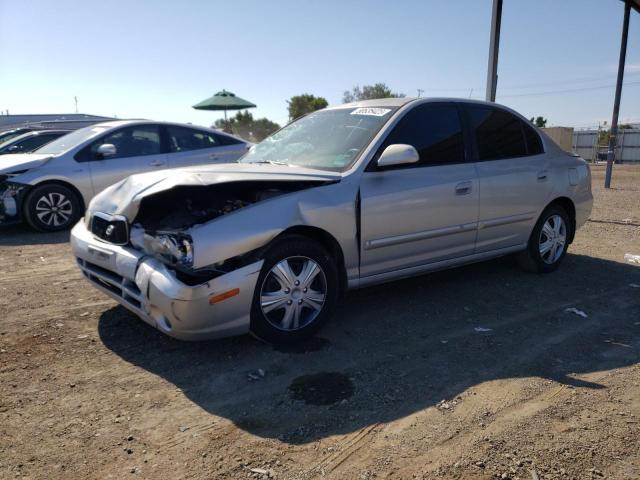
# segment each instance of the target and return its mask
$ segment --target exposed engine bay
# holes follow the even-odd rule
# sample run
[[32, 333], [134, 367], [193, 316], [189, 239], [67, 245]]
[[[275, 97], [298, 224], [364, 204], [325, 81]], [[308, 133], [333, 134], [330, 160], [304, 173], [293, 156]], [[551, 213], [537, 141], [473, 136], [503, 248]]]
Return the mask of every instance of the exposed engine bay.
[[193, 269], [193, 241], [188, 232], [189, 228], [215, 219], [256, 203], [285, 194], [333, 182], [321, 181], [251, 181], [249, 182], [233, 182], [206, 186], [202, 185], [180, 186], [145, 197], [141, 202], [139, 211], [130, 228], [129, 241], [133, 247], [157, 258], [171, 267], [180, 280], [189, 285], [196, 285], [238, 268], [256, 259], [257, 250], [246, 252], [232, 258], [225, 258], [213, 265], [198, 269]]
[[183, 230], [198, 224], [202, 224], [221, 216], [226, 215], [244, 207], [287, 193], [301, 190], [327, 183], [315, 181], [310, 182], [290, 181], [269, 182], [261, 181], [236, 182], [206, 186], [195, 185], [187, 186], [181, 186], [149, 196], [142, 200], [138, 214], [132, 224], [141, 226], [145, 231], [172, 231]]

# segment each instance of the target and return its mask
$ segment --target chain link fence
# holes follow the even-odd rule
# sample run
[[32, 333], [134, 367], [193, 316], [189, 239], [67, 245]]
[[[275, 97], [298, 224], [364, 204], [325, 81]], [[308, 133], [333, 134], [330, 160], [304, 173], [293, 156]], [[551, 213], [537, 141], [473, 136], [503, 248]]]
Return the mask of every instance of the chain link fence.
[[[572, 150], [586, 160], [593, 162], [606, 161], [608, 149], [608, 135], [606, 135], [607, 130], [581, 130], [573, 132]], [[617, 163], [640, 163], [640, 129], [619, 129], [616, 144], [615, 158]]]

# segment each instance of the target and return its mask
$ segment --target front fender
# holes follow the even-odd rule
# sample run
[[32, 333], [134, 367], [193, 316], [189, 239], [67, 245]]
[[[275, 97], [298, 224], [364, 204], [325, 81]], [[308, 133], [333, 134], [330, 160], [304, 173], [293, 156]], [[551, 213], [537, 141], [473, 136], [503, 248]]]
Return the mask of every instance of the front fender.
[[267, 244], [286, 229], [296, 226], [312, 226], [326, 231], [336, 239], [343, 251], [347, 272], [353, 268], [357, 269], [356, 200], [357, 187], [354, 183], [348, 181], [304, 190], [281, 196], [238, 210], [232, 214], [217, 218], [207, 223], [193, 227], [188, 232], [193, 239], [194, 251], [194, 268], [202, 268], [257, 249]]

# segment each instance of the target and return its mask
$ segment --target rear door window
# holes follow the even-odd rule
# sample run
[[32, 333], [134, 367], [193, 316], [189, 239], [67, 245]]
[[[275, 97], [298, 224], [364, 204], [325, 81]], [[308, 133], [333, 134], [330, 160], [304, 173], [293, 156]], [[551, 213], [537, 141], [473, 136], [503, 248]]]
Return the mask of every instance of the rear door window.
[[240, 140], [230, 136], [216, 134], [212, 134], [213, 136], [220, 145], [237, 145], [245, 143]]
[[487, 161], [518, 157], [527, 155], [527, 148], [523, 131], [523, 122], [517, 117], [506, 111], [496, 108], [472, 105], [466, 107], [475, 137], [479, 161]]
[[171, 152], [178, 152], [217, 147], [221, 144], [215, 136], [204, 131], [183, 127], [170, 125], [166, 127]]

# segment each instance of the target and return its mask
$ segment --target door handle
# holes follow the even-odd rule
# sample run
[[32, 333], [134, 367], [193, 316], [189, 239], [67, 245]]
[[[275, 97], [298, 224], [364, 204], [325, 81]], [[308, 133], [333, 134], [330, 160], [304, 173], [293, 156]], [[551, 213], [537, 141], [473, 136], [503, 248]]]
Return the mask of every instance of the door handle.
[[154, 167], [166, 165], [164, 161], [157, 160], [153, 160], [149, 165]]
[[466, 195], [472, 192], [472, 182], [470, 181], [465, 181], [467, 182], [462, 182], [456, 185], [455, 190], [455, 194], [458, 195]]
[[209, 157], [212, 160], [217, 160], [218, 158], [218, 154], [210, 154]]
[[543, 181], [547, 179], [547, 172], [546, 170], [542, 170], [537, 173], [537, 179], [541, 181]]

